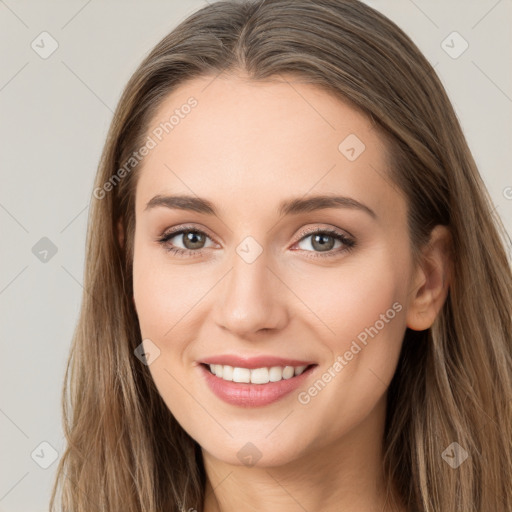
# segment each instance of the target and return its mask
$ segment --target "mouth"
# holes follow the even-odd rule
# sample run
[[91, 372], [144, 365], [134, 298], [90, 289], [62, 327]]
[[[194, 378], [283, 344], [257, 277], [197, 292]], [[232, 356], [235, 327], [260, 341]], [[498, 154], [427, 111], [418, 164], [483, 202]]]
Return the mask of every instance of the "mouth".
[[249, 407], [262, 407], [278, 401], [289, 395], [300, 387], [305, 385], [319, 365], [315, 363], [294, 365], [287, 365], [261, 366], [261, 363], [251, 364], [252, 368], [245, 366], [234, 366], [217, 363], [202, 363], [197, 365], [204, 383], [216, 397], [233, 406], [248, 408]]

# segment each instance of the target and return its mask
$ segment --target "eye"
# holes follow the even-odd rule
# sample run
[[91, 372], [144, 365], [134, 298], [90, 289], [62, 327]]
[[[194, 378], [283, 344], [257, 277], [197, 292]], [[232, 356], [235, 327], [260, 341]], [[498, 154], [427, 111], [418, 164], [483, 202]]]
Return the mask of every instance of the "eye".
[[[331, 257], [339, 255], [340, 253], [352, 250], [356, 245], [354, 240], [348, 237], [343, 233], [334, 229], [316, 228], [303, 234], [302, 238], [297, 243], [300, 249], [308, 252], [325, 253], [327, 254], [316, 254], [312, 257]], [[332, 251], [334, 249], [338, 249], [342, 246], [341, 250]]]
[[[157, 240], [168, 252], [182, 256], [194, 256], [202, 253], [202, 249], [206, 248], [205, 242], [212, 239], [207, 234], [202, 231], [192, 227], [181, 228], [181, 229], [166, 233], [162, 237]], [[176, 247], [177, 243], [181, 243], [183, 247]]]
[[[316, 253], [310, 257], [333, 257], [337, 256], [341, 253], [350, 251], [354, 248], [356, 244], [354, 240], [350, 238], [340, 231], [330, 228], [315, 228], [302, 234], [302, 238], [296, 243], [302, 251]], [[185, 226], [163, 234], [157, 241], [170, 253], [180, 256], [188, 257], [198, 256], [202, 254], [203, 250], [216, 244], [205, 245], [208, 240], [213, 241], [205, 232], [192, 226]], [[181, 243], [182, 247], [176, 246]]]

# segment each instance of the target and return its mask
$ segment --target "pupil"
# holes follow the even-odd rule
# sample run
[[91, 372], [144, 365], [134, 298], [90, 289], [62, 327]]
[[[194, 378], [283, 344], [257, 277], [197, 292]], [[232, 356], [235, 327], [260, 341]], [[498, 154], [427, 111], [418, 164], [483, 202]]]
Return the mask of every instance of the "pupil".
[[[313, 241], [312, 244], [315, 249], [319, 249], [321, 251], [326, 251], [332, 249], [334, 245], [334, 240], [332, 236], [324, 234], [318, 234], [313, 237]], [[326, 242], [325, 239], [330, 239], [331, 243]], [[318, 242], [320, 245], [316, 245]]]
[[185, 233], [185, 246], [190, 249], [196, 249], [201, 248], [201, 243], [204, 243], [204, 236], [198, 233], [193, 231], [190, 231]]

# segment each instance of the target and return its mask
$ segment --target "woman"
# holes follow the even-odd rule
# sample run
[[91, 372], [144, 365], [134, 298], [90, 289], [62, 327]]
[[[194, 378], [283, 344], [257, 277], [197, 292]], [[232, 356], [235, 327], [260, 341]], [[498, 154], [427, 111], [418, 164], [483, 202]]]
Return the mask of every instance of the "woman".
[[429, 63], [397, 25], [361, 2], [350, 0], [262, 0], [216, 2], [190, 16], [156, 46], [130, 79], [116, 110], [96, 179], [89, 227], [83, 305], [69, 361], [64, 408], [67, 449], [61, 460], [51, 506], [60, 492], [63, 510], [153, 511], [307, 510], [456, 512], [512, 510], [512, 447], [511, 274], [504, 247], [505, 231], [493, 208], [447, 95]]

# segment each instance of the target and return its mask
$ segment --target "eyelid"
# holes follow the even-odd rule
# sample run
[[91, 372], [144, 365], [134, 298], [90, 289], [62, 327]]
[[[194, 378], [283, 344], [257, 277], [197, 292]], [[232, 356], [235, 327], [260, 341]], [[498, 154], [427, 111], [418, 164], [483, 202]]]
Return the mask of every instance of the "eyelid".
[[334, 234], [355, 240], [355, 237], [349, 232], [333, 226], [331, 225], [318, 225], [311, 228], [307, 228], [300, 233], [299, 237], [294, 244], [294, 245], [301, 240], [309, 235], [317, 233], [317, 232], [322, 233], [327, 232], [331, 234]]
[[185, 224], [186, 225], [180, 225], [176, 227], [165, 230], [159, 237], [158, 235], [158, 240], [161, 240], [165, 238], [170, 238], [176, 235], [181, 234], [186, 231], [191, 231], [198, 232], [204, 234], [213, 241], [217, 243], [215, 239], [210, 233], [208, 229], [202, 226], [194, 225], [193, 224], [189, 225]]

